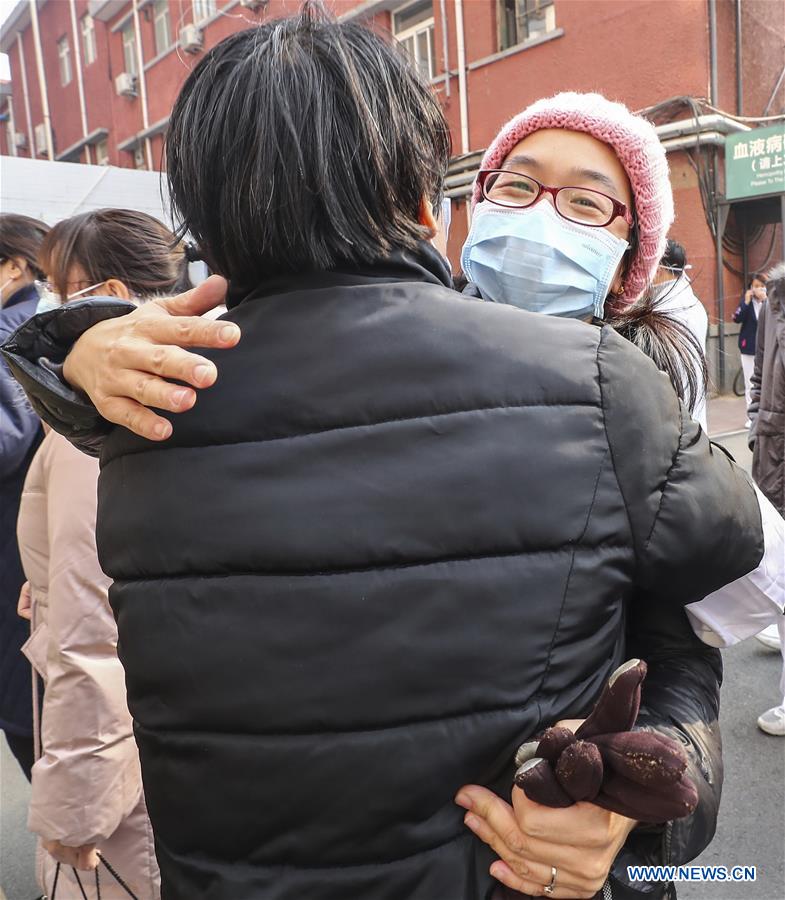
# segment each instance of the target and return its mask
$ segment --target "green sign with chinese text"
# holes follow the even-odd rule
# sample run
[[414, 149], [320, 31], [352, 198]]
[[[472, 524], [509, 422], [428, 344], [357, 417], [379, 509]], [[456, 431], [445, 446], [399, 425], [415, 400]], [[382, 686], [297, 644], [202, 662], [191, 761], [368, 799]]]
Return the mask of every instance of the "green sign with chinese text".
[[785, 122], [770, 127], [756, 129], [726, 136], [725, 151], [726, 199], [731, 200], [749, 198], [785, 191]]

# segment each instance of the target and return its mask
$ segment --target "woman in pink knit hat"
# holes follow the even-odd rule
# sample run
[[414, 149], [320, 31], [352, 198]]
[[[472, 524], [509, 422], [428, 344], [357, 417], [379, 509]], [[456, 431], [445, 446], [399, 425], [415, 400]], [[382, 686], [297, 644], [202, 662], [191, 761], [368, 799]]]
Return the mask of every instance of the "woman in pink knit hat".
[[[704, 352], [684, 326], [660, 310], [649, 290], [663, 253], [674, 210], [665, 152], [652, 125], [623, 106], [599, 95], [568, 92], [535, 102], [503, 127], [485, 153], [474, 189], [473, 220], [461, 257], [469, 294], [535, 312], [609, 323], [640, 347], [668, 375], [676, 391], [692, 410], [699, 399], [698, 383], [705, 382]], [[522, 800], [513, 807], [475, 785], [475, 803], [465, 822], [502, 857], [493, 872], [507, 887], [519, 891], [531, 891], [532, 864], [539, 856], [528, 830], [532, 808]], [[754, 617], [744, 622], [745, 609], [729, 585], [687, 611], [693, 620], [712, 627], [695, 630], [713, 647], [748, 637], [759, 627]], [[782, 557], [782, 534], [765, 499], [759, 496], [766, 532], [767, 565]], [[613, 896], [636, 894], [635, 886], [624, 881], [620, 862], [629, 851], [640, 853], [633, 836], [614, 864]], [[652, 634], [645, 650], [667, 668], [672, 636]], [[684, 742], [714, 769], [721, 769], [721, 750], [708, 742], [700, 749], [691, 736]], [[723, 604], [733, 604], [735, 634], [719, 638], [717, 624]], [[754, 590], [766, 561], [758, 569], [739, 580]], [[769, 602], [770, 590], [761, 592], [761, 605], [772, 616], [777, 604]], [[706, 804], [699, 810], [705, 823], [713, 817]], [[552, 860], [554, 850], [548, 846], [544, 855]], [[707, 723], [710, 733], [716, 733], [716, 722]], [[710, 688], [692, 684], [698, 694]], [[704, 378], [688, 378], [703, 369]], [[662, 722], [648, 722], [660, 731]], [[544, 841], [560, 842], [550, 834]]]
[[[685, 394], [685, 374], [705, 365], [701, 351], [679, 323], [656, 310], [648, 292], [663, 253], [674, 212], [666, 155], [651, 123], [598, 94], [567, 92], [538, 100], [504, 126], [485, 152], [473, 193], [473, 221], [461, 255], [462, 270], [469, 282], [464, 292], [483, 299], [550, 315], [582, 319], [595, 324], [609, 323], [643, 349], [668, 374], [678, 394]], [[537, 807], [520, 797], [513, 807], [483, 788], [470, 786], [473, 802], [465, 823], [502, 857], [491, 870], [506, 887], [529, 894], [537, 883], [540, 853], [550, 860], [561, 838], [553, 832], [534, 836], [529, 827], [541, 828]], [[645, 834], [632, 834], [613, 865], [613, 896], [640, 896], [635, 887], [644, 888], [647, 896], [661, 896], [655, 885], [635, 886], [625, 878], [625, 865], [646, 857], [658, 844]], [[713, 738], [700, 742], [680, 723], [681, 738], [709, 770], [721, 770], [721, 750]], [[674, 634], [663, 631], [644, 636], [646, 655], [667, 671]], [[684, 669], [684, 685], [696, 695], [718, 693], [719, 685]], [[692, 726], [706, 729], [705, 736], [716, 735], [717, 724], [697, 718]], [[697, 818], [707, 823], [717, 816], [703, 800]], [[578, 843], [574, 829], [582, 826], [573, 818], [564, 842]], [[699, 398], [692, 384], [683, 398], [691, 408]], [[593, 864], [591, 853], [584, 848], [578, 871]], [[661, 732], [663, 723], [654, 719], [647, 724]], [[682, 631], [690, 632], [686, 616]], [[664, 832], [672, 836], [672, 822]]]
[[485, 153], [473, 195], [474, 220], [462, 254], [464, 273], [486, 299], [562, 316], [605, 318], [603, 313], [637, 301], [651, 282], [661, 257], [674, 213], [665, 152], [651, 123], [598, 94], [566, 93], [537, 101], [505, 125]]
[[485, 153], [473, 194], [474, 220], [460, 259], [469, 285], [465, 293], [549, 315], [605, 321], [644, 350], [669, 377], [679, 395], [692, 411], [702, 402], [706, 377], [703, 349], [678, 320], [660, 311], [649, 290], [663, 253], [674, 212], [666, 155], [652, 124], [602, 95], [567, 92], [537, 101], [505, 125]]

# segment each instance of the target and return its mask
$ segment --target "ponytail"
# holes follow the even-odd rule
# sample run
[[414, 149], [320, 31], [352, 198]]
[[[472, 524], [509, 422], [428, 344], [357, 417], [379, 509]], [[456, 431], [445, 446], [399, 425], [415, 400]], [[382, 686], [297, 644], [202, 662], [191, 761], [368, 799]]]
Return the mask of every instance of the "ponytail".
[[194, 287], [190, 277], [189, 268], [189, 263], [202, 261], [203, 257], [198, 247], [192, 242], [184, 241], [177, 244], [173, 252], [178, 255], [177, 267], [178, 271], [177, 279], [171, 292], [178, 294], [190, 290]]

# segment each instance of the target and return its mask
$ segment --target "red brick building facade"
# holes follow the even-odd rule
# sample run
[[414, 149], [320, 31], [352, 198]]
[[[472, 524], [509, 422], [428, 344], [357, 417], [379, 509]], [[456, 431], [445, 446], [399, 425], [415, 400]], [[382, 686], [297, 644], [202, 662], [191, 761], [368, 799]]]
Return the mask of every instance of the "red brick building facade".
[[[451, 126], [455, 156], [447, 183], [453, 206], [450, 254], [454, 265], [469, 224], [466, 196], [480, 154], [503, 122], [538, 97], [566, 89], [597, 90], [636, 109], [649, 108], [675, 97], [703, 98], [727, 116], [702, 106], [691, 108], [683, 104], [651, 115], [668, 150], [677, 211], [673, 235], [687, 246], [698, 292], [715, 322], [720, 312], [715, 243], [699, 188], [696, 162], [704, 177], [714, 161], [719, 171], [715, 194], [722, 196], [722, 151], [725, 135], [756, 125], [733, 118], [773, 116], [785, 112], [785, 4], [778, 0], [326, 0], [325, 5], [340, 17], [363, 19], [396, 35], [433, 82]], [[139, 168], [160, 168], [168, 115], [181, 84], [206, 50], [233, 31], [297, 10], [300, 0], [35, 0], [20, 0], [0, 31], [0, 49], [10, 54], [12, 91], [1, 97], [6, 127], [0, 130], [1, 153]], [[726, 236], [725, 262], [738, 271], [755, 269], [782, 245], [774, 223], [757, 230], [744, 258], [733, 252], [740, 242], [731, 213]], [[725, 268], [723, 319], [732, 311], [742, 279]]]

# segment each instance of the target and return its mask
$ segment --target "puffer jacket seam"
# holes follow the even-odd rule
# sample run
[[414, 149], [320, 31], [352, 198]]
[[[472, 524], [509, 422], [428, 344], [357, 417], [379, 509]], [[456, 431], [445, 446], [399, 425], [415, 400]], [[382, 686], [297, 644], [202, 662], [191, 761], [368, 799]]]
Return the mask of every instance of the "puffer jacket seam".
[[[123, 458], [153, 453], [159, 454], [164, 451], [191, 450], [203, 451], [215, 447], [225, 447], [242, 446], [250, 444], [267, 444], [301, 439], [357, 429], [367, 429], [397, 423], [424, 421], [452, 416], [501, 411], [516, 411], [537, 408], [568, 408], [583, 407], [590, 408], [599, 406], [596, 401], [583, 401], [546, 403], [542, 402], [499, 404], [488, 406], [478, 406], [410, 416], [400, 416], [363, 423], [345, 424], [307, 431], [297, 434], [266, 438], [251, 438], [244, 440], [211, 441], [206, 445], [157, 445], [152, 448], [124, 449], [121, 454]], [[102, 460], [103, 469], [117, 460], [120, 456], [107, 458]]]
[[679, 404], [679, 433], [672, 459], [666, 474], [657, 509], [651, 528], [644, 545], [643, 552], [647, 552], [653, 537], [656, 528], [673, 471], [677, 464], [680, 454], [685, 422], [684, 408]]
[[[605, 436], [614, 476], [626, 515], [633, 549], [635, 549], [635, 533], [632, 522], [632, 518], [627, 500], [617, 470], [613, 444], [608, 431], [605, 398], [605, 393], [603, 389], [603, 379], [602, 366], [600, 360], [600, 353], [604, 346], [608, 329], [613, 330], [610, 326], [606, 326], [601, 329], [595, 359], [597, 368], [600, 397], [600, 407], [602, 414]], [[636, 569], [638, 564], [638, 553], [634, 552]]]
[[340, 569], [325, 569], [317, 571], [297, 570], [252, 570], [224, 572], [220, 573], [213, 572], [178, 574], [157, 573], [140, 577], [114, 576], [113, 581], [117, 584], [136, 584], [147, 581], [157, 582], [196, 579], [212, 579], [246, 577], [292, 577], [315, 578], [402, 570], [439, 565], [511, 558], [515, 557], [552, 555], [572, 551], [594, 552], [605, 549], [631, 550], [630, 543], [603, 542], [593, 545], [583, 545], [576, 547], [577, 540], [555, 547], [542, 550], [534, 550], [518, 549], [507, 552], [487, 555], [471, 555], [452, 557], [442, 557], [431, 560], [401, 563], [382, 563], [361, 567], [355, 567]]
[[353, 729], [330, 729], [321, 728], [317, 731], [255, 732], [241, 732], [233, 730], [218, 730], [214, 727], [207, 729], [179, 728], [167, 728], [157, 725], [153, 728], [136, 721], [136, 728], [150, 734], [198, 735], [246, 738], [250, 740], [259, 738], [268, 739], [315, 738], [322, 736], [335, 736], [373, 734], [381, 732], [429, 726], [440, 723], [482, 716], [489, 716], [521, 711], [538, 704], [533, 696], [524, 702], [472, 710], [467, 712], [446, 714], [433, 717], [394, 722], [372, 727]]
[[576, 556], [577, 546], [584, 537], [589, 526], [594, 506], [597, 498], [598, 488], [609, 451], [607, 447], [600, 461], [591, 499], [582, 531], [575, 541], [571, 542], [572, 548], [569, 571], [568, 571], [558, 616], [547, 654], [545, 668], [540, 685], [535, 695], [535, 699], [540, 698], [545, 690], [550, 669], [553, 652], [559, 633], [565, 605], [570, 586]]
[[[473, 839], [473, 835], [465, 829], [460, 832], [433, 846], [409, 855], [388, 860], [372, 862], [362, 862], [328, 865], [319, 867], [290, 863], [267, 864], [255, 861], [251, 865], [254, 870], [263, 869], [271, 870], [284, 869], [292, 869], [311, 872], [357, 869], [367, 869], [371, 870], [396, 866], [419, 857], [441, 852], [451, 844], [465, 839], [468, 843]], [[180, 856], [170, 851], [166, 851], [169, 856]], [[200, 855], [205, 858], [203, 851]], [[214, 857], [205, 857], [211, 859]]]

